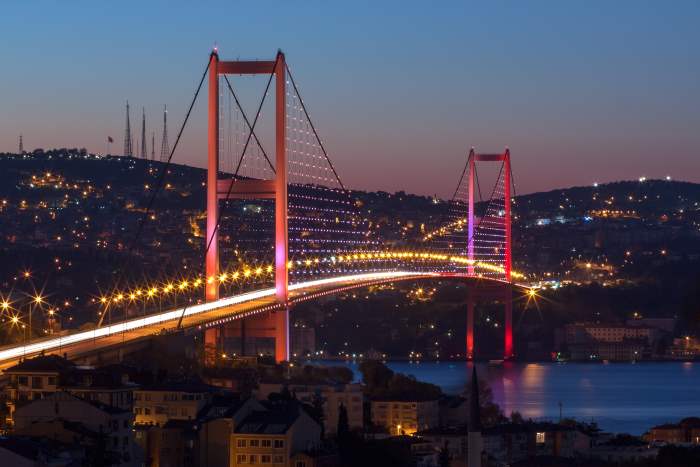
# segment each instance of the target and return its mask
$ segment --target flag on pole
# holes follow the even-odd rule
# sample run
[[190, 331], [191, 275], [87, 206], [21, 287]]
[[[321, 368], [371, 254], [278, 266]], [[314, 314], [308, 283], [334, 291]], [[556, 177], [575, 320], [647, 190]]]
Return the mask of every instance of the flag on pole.
[[108, 143], [113, 143], [114, 141], [112, 137], [110, 136], [108, 136], [107, 141], [108, 139]]

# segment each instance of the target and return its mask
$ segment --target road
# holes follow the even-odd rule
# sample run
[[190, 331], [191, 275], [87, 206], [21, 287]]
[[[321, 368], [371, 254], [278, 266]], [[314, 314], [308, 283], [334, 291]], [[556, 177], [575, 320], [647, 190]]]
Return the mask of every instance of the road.
[[[213, 302], [193, 305], [116, 323], [89, 331], [78, 331], [63, 336], [38, 340], [26, 345], [12, 346], [0, 348], [0, 369], [5, 369], [16, 364], [23, 358], [37, 355], [41, 353], [65, 355], [70, 359], [82, 357], [104, 349], [138, 341], [160, 333], [176, 331], [180, 317], [183, 316], [181, 325], [183, 329], [197, 327], [226, 318], [236, 317], [240, 318], [253, 313], [269, 310], [279, 306], [275, 299], [275, 292], [273, 288], [269, 288], [223, 298]], [[435, 277], [439, 277], [440, 273], [390, 272], [360, 274], [308, 281], [289, 285], [289, 299], [291, 304], [322, 295], [340, 292], [347, 289], [367, 286], [377, 283]]]

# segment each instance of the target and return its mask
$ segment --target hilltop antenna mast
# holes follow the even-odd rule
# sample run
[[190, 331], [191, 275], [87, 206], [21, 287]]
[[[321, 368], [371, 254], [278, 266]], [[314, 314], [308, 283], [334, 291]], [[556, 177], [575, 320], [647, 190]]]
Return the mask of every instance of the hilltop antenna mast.
[[145, 108], [142, 108], [142, 120], [141, 149], [141, 153], [140, 155], [142, 159], [146, 160], [148, 155], [147, 150], [146, 128], [145, 113]]
[[133, 150], [131, 134], [130, 125], [129, 104], [127, 100], [126, 107], [126, 123], [124, 141], [124, 156], [129, 157], [133, 157]]
[[163, 132], [161, 148], [160, 161], [163, 162], [167, 162], [170, 154], [167, 131], [167, 106], [164, 106], [163, 121]]
[[150, 160], [152, 161], [155, 160], [155, 132], [152, 132], [152, 145], [151, 143], [152, 148]]
[[19, 154], [24, 154], [23, 138], [22, 134], [20, 134], [19, 139]]

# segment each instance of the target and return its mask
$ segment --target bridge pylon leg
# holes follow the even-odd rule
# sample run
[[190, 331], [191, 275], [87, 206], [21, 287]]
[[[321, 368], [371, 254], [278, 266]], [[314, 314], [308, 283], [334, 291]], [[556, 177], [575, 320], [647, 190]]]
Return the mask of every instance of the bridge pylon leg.
[[504, 299], [505, 304], [504, 329], [504, 360], [512, 359], [514, 356], [512, 326], [512, 292], [509, 286], [506, 289], [506, 293]]
[[466, 333], [466, 356], [467, 360], [473, 360], [474, 356], [474, 302], [473, 289], [468, 288], [467, 310]]

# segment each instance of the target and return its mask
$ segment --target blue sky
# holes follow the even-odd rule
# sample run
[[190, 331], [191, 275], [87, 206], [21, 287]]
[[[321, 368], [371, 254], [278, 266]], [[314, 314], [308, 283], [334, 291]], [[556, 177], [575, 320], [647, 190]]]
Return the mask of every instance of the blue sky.
[[[279, 47], [284, 50], [307, 103], [342, 178], [353, 188], [399, 190], [448, 196], [470, 145], [489, 153], [510, 146], [519, 193], [626, 178], [670, 176], [700, 182], [700, 28], [700, 2], [588, 1], [549, 1], [521, 2], [323, 2], [319, 1], [195, 2], [61, 2], [57, 1], [5, 2], [0, 20], [0, 151], [16, 150], [19, 132], [23, 132], [27, 148], [76, 146], [104, 152], [107, 135], [115, 137], [114, 153], [122, 150], [125, 99], [133, 104], [132, 125], [136, 126], [141, 106], [158, 132], [162, 105], [168, 103], [171, 141], [214, 43], [218, 45], [222, 58], [271, 58]], [[175, 157], [178, 162], [203, 165], [206, 149], [204, 104], [201, 100]]]

